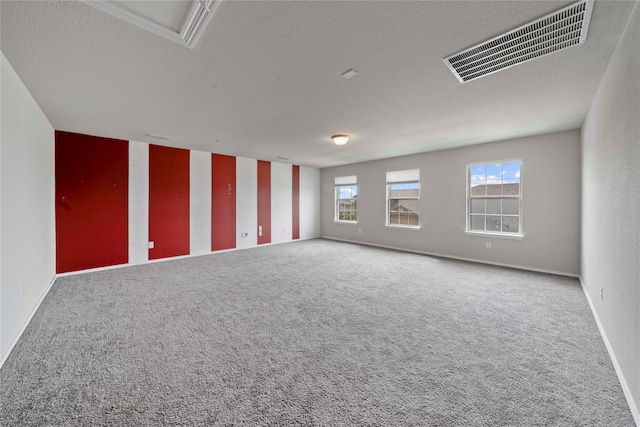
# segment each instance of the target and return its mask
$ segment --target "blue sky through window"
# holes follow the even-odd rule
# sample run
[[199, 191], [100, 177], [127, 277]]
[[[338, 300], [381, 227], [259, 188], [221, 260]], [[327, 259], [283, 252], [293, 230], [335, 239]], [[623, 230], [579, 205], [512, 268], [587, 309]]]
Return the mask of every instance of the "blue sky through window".
[[510, 162], [506, 163], [471, 166], [471, 178], [472, 186], [489, 184], [514, 183], [520, 183], [520, 169], [521, 163], [519, 162]]
[[351, 199], [356, 198], [357, 194], [357, 185], [353, 185], [351, 186], [339, 186], [339, 190], [338, 195], [339, 199]]
[[420, 189], [420, 185], [421, 184], [413, 182], [415, 183], [408, 183], [390, 184], [390, 189], [393, 190], [403, 190]]

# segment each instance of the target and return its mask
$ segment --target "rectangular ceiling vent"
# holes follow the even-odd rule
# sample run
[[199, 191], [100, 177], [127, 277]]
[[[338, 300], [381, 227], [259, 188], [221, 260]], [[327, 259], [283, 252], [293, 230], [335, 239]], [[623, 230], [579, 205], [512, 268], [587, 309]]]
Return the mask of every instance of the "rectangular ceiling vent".
[[461, 84], [499, 71], [584, 42], [586, 38], [593, 6], [593, 0], [581, 0], [575, 3], [508, 32], [492, 39], [445, 58], [444, 62]]

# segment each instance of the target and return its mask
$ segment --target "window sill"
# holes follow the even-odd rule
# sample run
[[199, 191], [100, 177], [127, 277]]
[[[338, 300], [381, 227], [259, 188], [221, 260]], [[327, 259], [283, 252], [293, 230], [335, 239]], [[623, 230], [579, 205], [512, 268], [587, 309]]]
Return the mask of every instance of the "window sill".
[[336, 224], [352, 225], [356, 225], [359, 223], [356, 221], [344, 221], [334, 220], [335, 225]]
[[506, 239], [517, 240], [523, 240], [525, 236], [524, 234], [514, 233], [498, 233], [478, 231], [472, 231], [466, 230], [464, 233], [471, 236], [486, 237], [490, 237]]
[[412, 226], [398, 225], [394, 225], [386, 224], [385, 227], [388, 228], [394, 229], [411, 230], [419, 231], [421, 228], [421, 226]]

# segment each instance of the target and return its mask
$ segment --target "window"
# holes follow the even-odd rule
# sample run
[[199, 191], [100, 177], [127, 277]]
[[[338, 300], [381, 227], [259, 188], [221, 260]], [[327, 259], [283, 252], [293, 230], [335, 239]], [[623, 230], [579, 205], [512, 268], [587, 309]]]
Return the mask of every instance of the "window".
[[521, 196], [522, 192], [521, 183], [521, 160], [498, 163], [468, 165], [467, 192], [468, 196], [467, 209], [467, 231], [471, 232], [490, 233], [506, 235], [521, 236]]
[[420, 172], [418, 168], [410, 170], [387, 172], [387, 225], [404, 227], [419, 228], [420, 202]]
[[335, 198], [336, 202], [335, 217], [335, 222], [357, 222], [357, 194], [358, 190], [357, 185], [357, 176], [349, 176], [345, 177], [335, 177]]

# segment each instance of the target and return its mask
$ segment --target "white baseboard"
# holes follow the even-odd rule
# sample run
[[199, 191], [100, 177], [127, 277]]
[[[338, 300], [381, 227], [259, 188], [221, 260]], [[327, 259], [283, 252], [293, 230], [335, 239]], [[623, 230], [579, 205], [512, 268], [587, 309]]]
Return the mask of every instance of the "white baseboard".
[[30, 312], [26, 320], [14, 338], [6, 352], [0, 360], [0, 369], [1, 369], [24, 332], [43, 301], [51, 289], [57, 278], [57, 275], [54, 275], [48, 286]]
[[638, 407], [634, 401], [629, 387], [612, 348], [605, 331], [601, 323], [592, 300], [588, 292], [581, 276], [579, 278], [582, 289], [588, 302], [601, 336], [604, 342], [609, 355], [622, 388], [623, 392], [628, 404], [636, 425], [640, 427], [640, 412]]
[[551, 274], [569, 277], [578, 278], [578, 274], [560, 271], [536, 268], [513, 264], [495, 262], [479, 259], [455, 256], [445, 254], [423, 251], [391, 246], [351, 240], [337, 238], [325, 236], [321, 236], [321, 238], [325, 239], [357, 244], [388, 249], [437, 257], [484, 264], [536, 272]]
[[320, 237], [311, 237], [304, 239], [300, 239], [271, 243], [259, 244], [247, 247], [226, 249], [207, 252], [202, 252], [191, 254], [143, 261], [139, 261], [128, 263], [89, 269], [75, 271], [63, 273], [59, 273], [57, 277], [63, 277], [94, 272], [116, 269], [149, 264], [158, 263], [176, 260], [212, 255], [219, 253], [264, 247], [286, 243], [292, 243], [305, 240], [311, 240]]

